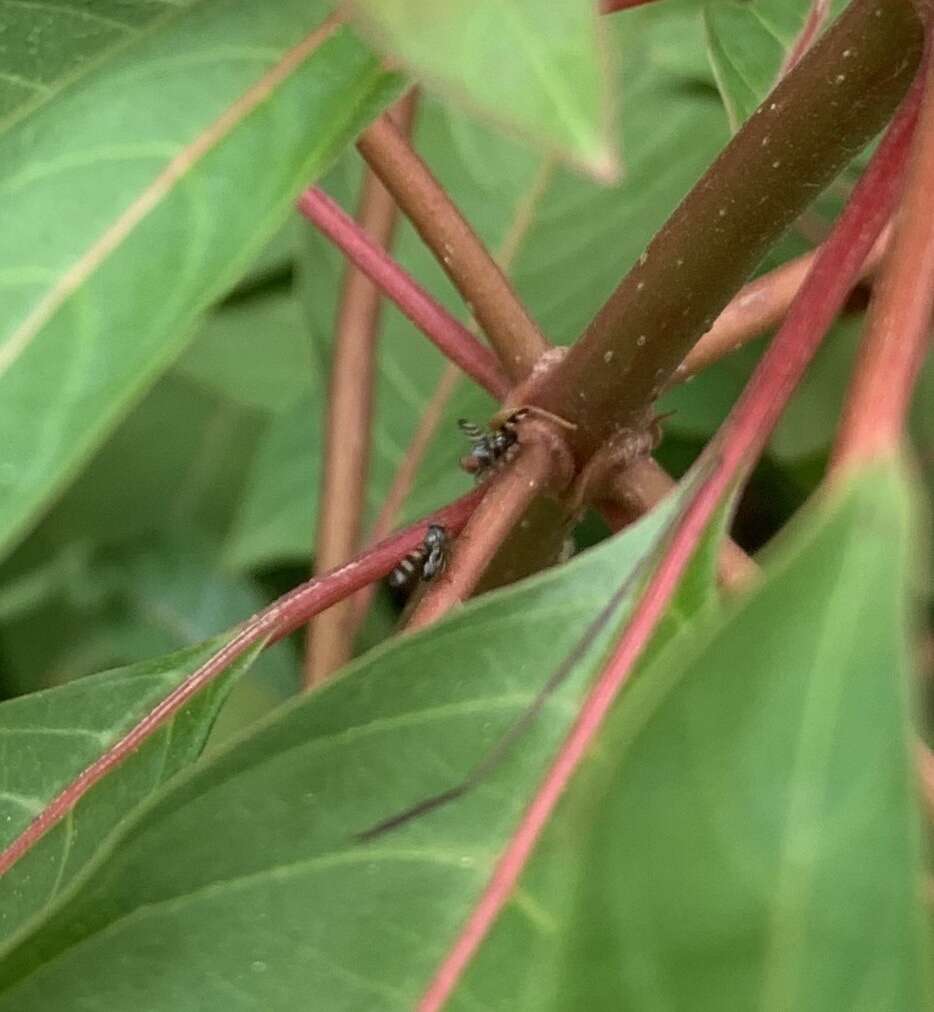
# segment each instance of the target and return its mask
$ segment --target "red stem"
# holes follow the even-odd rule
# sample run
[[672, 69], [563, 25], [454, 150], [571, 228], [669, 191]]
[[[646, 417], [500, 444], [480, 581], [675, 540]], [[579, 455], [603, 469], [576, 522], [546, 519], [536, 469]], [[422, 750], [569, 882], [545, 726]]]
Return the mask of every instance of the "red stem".
[[421, 543], [428, 523], [440, 523], [453, 534], [460, 533], [485, 492], [481, 486], [430, 516], [394, 534], [349, 562], [300, 585], [284, 595], [246, 621], [231, 639], [174, 689], [119, 740], [68, 784], [0, 854], [0, 875], [4, 874], [74, 807], [87, 792], [123, 761], [202, 689], [221, 674], [229, 665], [258, 643], [271, 644], [285, 637], [324, 609], [349, 596], [366, 584], [386, 576], [403, 557]]
[[893, 452], [900, 443], [914, 385], [930, 342], [929, 330], [934, 302], [934, 62], [929, 49], [927, 56], [925, 94], [908, 171], [904, 198], [897, 216], [891, 249], [883, 264], [874, 293], [854, 375], [846, 403], [834, 453], [834, 467], [858, 463]]
[[779, 76], [781, 77], [794, 67], [815, 40], [826, 22], [830, 12], [830, 0], [812, 0], [811, 9], [802, 30], [789, 51], [783, 63]]
[[479, 341], [468, 329], [451, 315], [360, 228], [357, 223], [321, 190], [313, 187], [303, 193], [298, 202], [299, 210], [339, 247], [346, 256], [381, 289], [418, 328], [452, 361], [495, 397], [502, 401], [509, 389], [509, 382], [493, 352]]
[[608, 14], [644, 5], [653, 2], [657, 0], [601, 0], [598, 11], [602, 14]]
[[697, 488], [671, 534], [670, 541], [607, 664], [586, 699], [576, 721], [502, 855], [481, 898], [418, 1005], [419, 1012], [436, 1012], [445, 1003], [512, 891], [561, 794], [595, 738], [608, 711], [662, 615], [707, 526], [727, 490], [743, 476], [763, 448], [791, 393], [842, 305], [864, 261], [895, 205], [921, 96], [917, 79], [822, 250], [786, 319], [726, 422], [702, 459]]

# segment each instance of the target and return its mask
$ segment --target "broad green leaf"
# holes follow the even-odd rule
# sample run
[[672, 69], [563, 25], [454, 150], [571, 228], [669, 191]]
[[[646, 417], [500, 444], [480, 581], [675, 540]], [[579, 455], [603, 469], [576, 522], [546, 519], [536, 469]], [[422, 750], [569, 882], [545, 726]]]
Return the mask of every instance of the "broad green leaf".
[[173, 371], [163, 377], [118, 427], [74, 483], [0, 571], [22, 570], [21, 555], [30, 566], [71, 541], [91, 542], [94, 546], [110, 546], [175, 527], [198, 527], [223, 537], [240, 496], [242, 484], [265, 425], [265, 417], [227, 398], [223, 398]]
[[[701, 81], [676, 62], [680, 51], [687, 66], [704, 50], [698, 15], [667, 11], [667, 2], [625, 12], [625, 17], [607, 19], [609, 40], [621, 70], [614, 81], [626, 154], [626, 177], [615, 187], [601, 187], [426, 99], [420, 106], [414, 139], [418, 149], [491, 250], [502, 253], [519, 240], [511, 271], [519, 293], [548, 336], [559, 344], [574, 341], [677, 203], [710, 163], [729, 134], [710, 76]], [[315, 528], [314, 477], [320, 469], [320, 410], [310, 399], [304, 409], [296, 405], [290, 423], [283, 418], [265, 440], [230, 544], [230, 558], [241, 564], [306, 558]], [[392, 477], [434, 391], [443, 366], [440, 354], [391, 306], [385, 311], [379, 355], [369, 503], [371, 517], [384, 499]], [[470, 487], [456, 463], [467, 447], [455, 423], [461, 415], [483, 423], [492, 413], [491, 401], [464, 382], [448, 407], [400, 521], [420, 516]], [[340, 256], [309, 227], [304, 258], [299, 261], [299, 281], [312, 338], [325, 375], [343, 267]], [[451, 310], [466, 319], [465, 307], [412, 229], [401, 227], [393, 253], [412, 274]], [[324, 182], [325, 189], [352, 210], [359, 179], [359, 158], [343, 160]]]
[[352, 6], [362, 26], [378, 46], [410, 67], [417, 76], [477, 113], [583, 165], [601, 177], [613, 176], [616, 155], [609, 134], [609, 99], [597, 8], [587, 0], [544, 4], [529, 0], [456, 0], [356, 0]]
[[[2, 784], [0, 791], [0, 846], [8, 845], [57, 794], [198, 666], [218, 645], [214, 643], [191, 648], [163, 658], [96, 675], [0, 704], [0, 743], [3, 747]], [[164, 781], [197, 758], [234, 677], [249, 665], [249, 657], [212, 684], [150, 739], [120, 767], [89, 792], [69, 814], [0, 879], [0, 935], [6, 940], [33, 917], [41, 916], [98, 851], [108, 834]]]
[[320, 1008], [408, 1009], [479, 891], [545, 762], [568, 728], [588, 679], [600, 664], [608, 634], [604, 630], [496, 773], [466, 797], [367, 845], [354, 842], [352, 834], [462, 777], [527, 706], [615, 589], [640, 564], [677, 500], [565, 567], [469, 604], [438, 626], [379, 648], [325, 687], [288, 705], [258, 731], [178, 783], [125, 833], [44, 925], [25, 935], [3, 963], [0, 1008], [27, 1012], [66, 1000], [117, 1009], [142, 1004], [149, 1012], [227, 1007], [231, 994], [253, 1008], [292, 1010], [296, 995], [313, 995]]
[[904, 477], [893, 467], [873, 467], [808, 512], [767, 559], [765, 578], [748, 597], [706, 628], [675, 640], [635, 683], [559, 808], [517, 890], [470, 972], [452, 1010], [488, 1007], [530, 1010], [785, 1009], [920, 1009], [930, 1007], [921, 873], [920, 822], [908, 699], [913, 690], [911, 587], [916, 535]]
[[260, 411], [280, 412], [311, 386], [312, 357], [299, 306], [291, 287], [278, 288], [221, 305], [205, 317], [196, 336], [175, 365], [176, 372], [237, 403]]
[[321, 430], [324, 423], [322, 401], [309, 392], [271, 420], [259, 444], [225, 553], [228, 564], [239, 569], [247, 569], [287, 559], [308, 561], [312, 555], [315, 537], [318, 493], [323, 456]]
[[171, 5], [154, 4], [145, 0], [94, 0], [94, 3], [46, 4], [27, 2], [4, 4], [0, 17], [0, 131], [40, 106], [54, 101], [61, 91], [90, 73], [98, 62], [103, 62], [138, 39], [142, 34], [155, 32], [177, 17], [180, 9], [191, 6], [196, 0], [173, 0]]
[[396, 91], [398, 81], [381, 70], [375, 57], [343, 27], [320, 28], [328, 6], [296, 0], [266, 6], [240, 0], [204, 0], [154, 23], [123, 46], [103, 52], [92, 68], [0, 129], [0, 216], [5, 224], [0, 239], [0, 431], [0, 545], [8, 546], [73, 474], [133, 398], [179, 351], [189, 336], [192, 319], [235, 279], [286, 216], [294, 194], [324, 168]]

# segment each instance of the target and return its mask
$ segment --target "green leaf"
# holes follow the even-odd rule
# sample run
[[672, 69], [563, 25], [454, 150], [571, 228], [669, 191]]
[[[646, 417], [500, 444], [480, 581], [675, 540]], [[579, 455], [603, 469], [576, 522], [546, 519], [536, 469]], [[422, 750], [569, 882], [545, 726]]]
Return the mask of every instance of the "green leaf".
[[[96, 675], [0, 704], [0, 741], [4, 746], [0, 800], [0, 845], [7, 846], [54, 797], [211, 654], [219, 642], [192, 647], [169, 656]], [[197, 758], [234, 678], [249, 666], [252, 656], [236, 665], [204, 691], [80, 801], [72, 811], [0, 879], [0, 934], [6, 940], [33, 917], [40, 917], [92, 859], [110, 832], [164, 781]]]
[[600, 663], [610, 630], [605, 630], [494, 775], [462, 799], [365, 846], [354, 841], [353, 834], [462, 777], [527, 706], [618, 585], [641, 562], [677, 503], [677, 498], [627, 531], [560, 569], [469, 604], [438, 626], [379, 648], [340, 678], [284, 707], [262, 729], [179, 783], [134, 824], [43, 926], [23, 937], [4, 962], [0, 1009], [20, 1012], [86, 1001], [103, 1008], [196, 1009], [226, 1007], [232, 992], [248, 1006], [272, 1010], [294, 1008], [296, 994], [313, 994], [321, 1008], [412, 1008], [417, 993], [475, 898], [548, 758], [572, 721], [588, 679]]
[[676, 640], [634, 684], [567, 794], [504, 914], [478, 957], [452, 1010], [491, 1007], [521, 1010], [634, 1009], [919, 1009], [929, 1007], [919, 811], [908, 701], [913, 685], [910, 640], [915, 541], [907, 484], [896, 468], [873, 467], [808, 512], [769, 556], [764, 580], [723, 618]]
[[[511, 272], [519, 293], [549, 338], [561, 344], [575, 340], [669, 214], [716, 155], [729, 134], [713, 84], [692, 70], [704, 49], [698, 17], [667, 9], [667, 0], [607, 20], [608, 38], [621, 70], [614, 81], [626, 154], [626, 176], [616, 187], [599, 186], [427, 99], [419, 105], [415, 145], [490, 249], [499, 254], [519, 241]], [[312, 396], [267, 432], [229, 547], [230, 559], [240, 564], [307, 558], [315, 527], [315, 492], [321, 457], [321, 410]], [[390, 481], [433, 394], [443, 366], [440, 354], [392, 307], [386, 307], [380, 341], [368, 509], [371, 519], [385, 498]], [[492, 402], [464, 381], [446, 410], [399, 522], [422, 515], [470, 487], [456, 463], [467, 447], [456, 423], [459, 416], [482, 423], [492, 414]], [[343, 266], [340, 255], [309, 226], [298, 281], [322, 376], [326, 375]], [[451, 310], [465, 319], [464, 307], [438, 266], [413, 231], [402, 223], [393, 254], [426, 287]], [[330, 173], [323, 186], [347, 208], [355, 207], [360, 159], [347, 160]]]
[[584, 165], [601, 178], [615, 173], [615, 154], [608, 133], [608, 92], [597, 7], [586, 0], [543, 4], [530, 0], [448, 0], [442, 5], [429, 0], [357, 0], [353, 6], [363, 27], [378, 46], [409, 66], [416, 75], [470, 109]]
[[191, 6], [194, 0], [174, 0], [170, 8], [140, 0], [95, 0], [92, 10], [88, 4], [61, 4], [7, 3], [0, 15], [0, 131], [40, 106], [54, 101], [61, 91], [87, 75], [98, 62], [105, 62], [144, 33], [156, 32], [178, 16], [179, 9]]
[[176, 363], [176, 372], [236, 403], [262, 411], [281, 412], [311, 386], [312, 358], [298, 303], [291, 288], [276, 288], [251, 298], [246, 298], [222, 305], [206, 316], [195, 338]]
[[319, 173], [396, 91], [398, 83], [344, 27], [318, 31], [328, 5], [299, 0], [264, 6], [241, 0], [205, 0], [151, 25], [116, 50], [104, 50], [87, 71], [0, 129], [0, 288], [3, 292], [0, 335], [0, 547], [9, 545], [72, 475], [133, 398], [182, 348], [195, 315], [232, 283], [284, 219], [295, 192]]

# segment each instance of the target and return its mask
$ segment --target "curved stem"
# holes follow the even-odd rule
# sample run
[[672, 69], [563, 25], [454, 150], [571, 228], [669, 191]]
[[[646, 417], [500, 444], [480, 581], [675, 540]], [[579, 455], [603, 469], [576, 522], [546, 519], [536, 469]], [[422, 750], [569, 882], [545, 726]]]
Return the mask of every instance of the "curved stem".
[[358, 140], [358, 149], [401, 207], [462, 296], [496, 352], [505, 371], [515, 380], [524, 379], [549, 344], [513, 290], [506, 276], [453, 202], [409, 143], [404, 134], [387, 119], [383, 118], [373, 123]]
[[360, 270], [364, 272], [439, 349], [447, 357], [500, 401], [505, 397], [510, 385], [494, 354], [449, 313], [359, 228], [356, 222], [322, 191], [313, 187], [299, 197], [298, 207]]
[[231, 639], [174, 689], [119, 740], [68, 784], [0, 854], [0, 875], [4, 874], [59, 822], [97, 783], [132, 754], [141, 744], [232, 663], [258, 644], [272, 644], [295, 630], [324, 609], [345, 598], [367, 583], [382, 578], [390, 572], [402, 557], [421, 543], [429, 523], [441, 524], [454, 534], [461, 531], [482, 497], [482, 489], [476, 489], [441, 510], [393, 535], [356, 558], [293, 589], [246, 621]]

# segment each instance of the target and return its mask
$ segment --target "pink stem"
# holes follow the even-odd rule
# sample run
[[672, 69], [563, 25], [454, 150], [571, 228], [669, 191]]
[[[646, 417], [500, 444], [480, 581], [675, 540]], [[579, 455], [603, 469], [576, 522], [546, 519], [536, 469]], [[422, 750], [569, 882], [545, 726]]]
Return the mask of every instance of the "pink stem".
[[804, 25], [794, 44], [788, 53], [779, 73], [779, 78], [783, 76], [793, 68], [816, 39], [824, 25], [830, 13], [830, 0], [812, 0], [811, 9]]
[[429, 985], [419, 1005], [419, 1012], [436, 1012], [447, 1000], [511, 893], [535, 845], [566, 786], [596, 736], [609, 709], [668, 604], [701, 537], [728, 487], [740, 480], [764, 446], [785, 405], [831, 323], [843, 305], [865, 259], [895, 206], [918, 109], [920, 90], [916, 81], [814, 264], [785, 321], [704, 459], [709, 468], [677, 523], [665, 551], [608, 662], [585, 701], [577, 719], [503, 853], [480, 900]]
[[503, 400], [510, 385], [493, 352], [479, 341], [467, 328], [452, 316], [399, 265], [362, 230], [355, 220], [320, 189], [312, 187], [299, 198], [298, 207], [363, 273], [367, 275], [438, 348], [442, 353], [499, 400]]
[[123, 761], [194, 696], [218, 676], [234, 661], [258, 643], [273, 643], [292, 632], [327, 607], [351, 595], [365, 585], [388, 574], [403, 556], [420, 544], [428, 523], [442, 524], [451, 534], [459, 534], [486, 491], [478, 488], [426, 518], [394, 534], [349, 562], [298, 586], [246, 621], [232, 638], [164, 698], [119, 740], [68, 784], [0, 854], [0, 875], [4, 874], [74, 807], [87, 792]]
[[[930, 329], [934, 307], [934, 57], [927, 53], [926, 90], [907, 176], [904, 198], [898, 212], [891, 246], [875, 286], [857, 361], [833, 455], [834, 470], [892, 453], [902, 440], [915, 383], [930, 344]], [[934, 28], [929, 45], [934, 49]]]
[[608, 14], [637, 7], [652, 2], [656, 2], [656, 0], [601, 0], [598, 11], [602, 14]]

